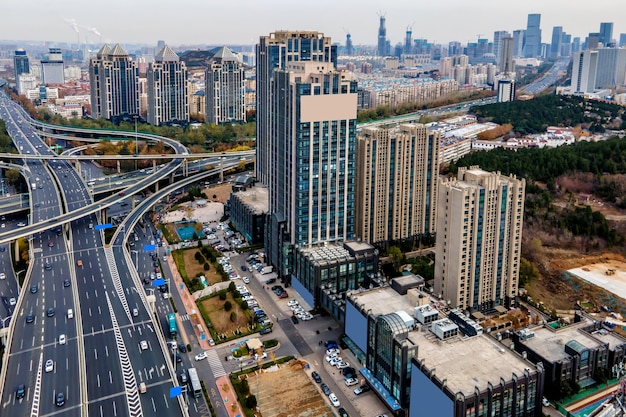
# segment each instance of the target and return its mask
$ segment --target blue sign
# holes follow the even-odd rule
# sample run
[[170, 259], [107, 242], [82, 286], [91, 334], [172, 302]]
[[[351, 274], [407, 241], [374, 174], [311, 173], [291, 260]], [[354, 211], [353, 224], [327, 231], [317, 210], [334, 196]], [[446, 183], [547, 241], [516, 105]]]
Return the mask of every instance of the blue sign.
[[165, 284], [165, 281], [162, 279], [157, 279], [153, 281], [153, 286], [157, 287], [161, 286]]
[[156, 249], [156, 246], [154, 245], [145, 245], [144, 247], [144, 251], [151, 251]]
[[109, 229], [113, 227], [114, 226], [110, 223], [106, 223], [108, 224], [98, 224], [94, 226], [94, 230], [98, 230]]
[[182, 388], [181, 386], [178, 386], [170, 388], [170, 398], [173, 398], [178, 396], [182, 394]]

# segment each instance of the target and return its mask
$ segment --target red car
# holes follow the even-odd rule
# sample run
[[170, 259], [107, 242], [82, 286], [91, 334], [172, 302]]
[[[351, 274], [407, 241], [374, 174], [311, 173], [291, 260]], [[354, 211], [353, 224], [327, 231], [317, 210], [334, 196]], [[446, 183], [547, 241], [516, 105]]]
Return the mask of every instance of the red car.
[[287, 298], [288, 298], [288, 294], [285, 290], [285, 292], [282, 292], [279, 296], [280, 299]]
[[53, 247], [54, 246], [54, 242], [53, 241], [49, 241], [48, 245], [49, 247]]

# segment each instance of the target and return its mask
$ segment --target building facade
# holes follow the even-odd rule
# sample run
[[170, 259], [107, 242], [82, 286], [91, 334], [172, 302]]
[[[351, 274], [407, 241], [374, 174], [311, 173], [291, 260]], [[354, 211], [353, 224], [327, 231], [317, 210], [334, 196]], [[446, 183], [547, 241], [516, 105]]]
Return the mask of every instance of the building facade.
[[337, 46], [332, 44], [331, 39], [318, 32], [312, 31], [278, 31], [266, 36], [262, 36], [256, 48], [257, 80], [256, 103], [256, 122], [257, 152], [256, 177], [263, 185], [268, 185], [270, 181], [270, 168], [275, 134], [273, 130], [275, 116], [272, 112], [273, 76], [275, 70], [284, 68], [289, 63], [299, 61], [307, 61], [333, 63], [336, 67], [337, 59]]
[[65, 82], [64, 73], [64, 66], [61, 48], [49, 48], [49, 52], [45, 58], [41, 61], [42, 73], [42, 84], [62, 84]]
[[434, 234], [436, 223], [440, 136], [438, 132], [429, 132], [424, 124], [403, 124], [393, 129], [385, 129], [377, 127], [364, 128], [358, 137], [357, 144], [357, 166], [361, 168], [357, 173], [357, 208], [356, 212], [357, 232], [359, 239], [374, 244], [388, 243], [392, 241], [418, 238], [422, 236]]
[[622, 48], [600, 48], [598, 49], [581, 51], [574, 53], [571, 84], [573, 93], [592, 93], [596, 90], [603, 89], [613, 89], [626, 83], [626, 49]]
[[89, 67], [91, 94], [92, 117], [109, 119], [113, 117], [138, 115], [140, 107], [138, 84], [139, 72], [136, 64], [118, 43], [112, 48], [105, 44], [98, 52], [95, 58], [91, 58]]
[[245, 123], [246, 119], [245, 106], [245, 79], [243, 66], [231, 50], [224, 46], [218, 50], [209, 63], [205, 76], [206, 88], [205, 96], [206, 100], [205, 112], [206, 110], [205, 122], [214, 124], [231, 123]]
[[541, 36], [542, 36], [540, 27], [541, 15], [539, 14], [528, 14], [527, 27], [525, 34], [523, 52], [523, 56], [527, 58], [533, 58], [541, 56]]
[[13, 59], [14, 63], [14, 67], [15, 81], [18, 86], [19, 82], [20, 75], [25, 74], [29, 74], [30, 72], [29, 58], [28, 57], [25, 50], [20, 48], [20, 49], [15, 50]]
[[439, 185], [436, 248], [434, 280], [434, 293], [450, 303], [451, 308], [473, 311], [489, 311], [497, 306], [513, 304], [518, 292], [518, 286], [525, 189], [525, 180], [484, 171], [474, 166], [469, 168], [459, 168], [457, 179], [445, 180]]
[[189, 122], [188, 73], [184, 62], [180, 61], [178, 55], [166, 44], [155, 56], [155, 61], [150, 63], [147, 70], [147, 119], [148, 123], [158, 126], [164, 123], [175, 122]]

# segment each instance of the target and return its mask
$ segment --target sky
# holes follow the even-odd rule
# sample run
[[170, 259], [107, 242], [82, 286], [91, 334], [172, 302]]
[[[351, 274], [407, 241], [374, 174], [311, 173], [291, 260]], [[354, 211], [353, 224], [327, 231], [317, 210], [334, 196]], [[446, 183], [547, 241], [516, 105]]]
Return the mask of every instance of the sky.
[[354, 45], [376, 45], [380, 13], [386, 16], [387, 36], [392, 45], [403, 41], [407, 27], [412, 27], [413, 38], [425, 38], [434, 43], [461, 42], [475, 41], [479, 36], [493, 39], [493, 31], [525, 29], [529, 13], [541, 13], [542, 41], [549, 44], [553, 26], [563, 26], [564, 32], [583, 38], [590, 32], [598, 32], [600, 22], [614, 22], [613, 38], [619, 39], [620, 32], [626, 32], [626, 3], [622, 0], [526, 0], [522, 1], [500, 0], [384, 0], [319, 0], [313, 1], [291, 0], [109, 0], [98, 2], [80, 0], [41, 0], [29, 1], [5, 0], [0, 10], [3, 17], [0, 27], [0, 40], [20, 40], [66, 42], [82, 42], [99, 43], [141, 43], [153, 45], [160, 39], [173, 46], [206, 44], [253, 45], [260, 36], [279, 30], [317, 30], [343, 45], [346, 32], [350, 32]]

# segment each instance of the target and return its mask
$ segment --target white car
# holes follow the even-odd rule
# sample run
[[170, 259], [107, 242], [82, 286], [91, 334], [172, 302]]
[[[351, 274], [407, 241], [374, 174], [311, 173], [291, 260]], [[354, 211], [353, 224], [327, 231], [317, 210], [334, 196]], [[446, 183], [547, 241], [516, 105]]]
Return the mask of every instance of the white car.
[[296, 300], [292, 300], [288, 301], [287, 305], [291, 307], [292, 306], [296, 306], [300, 303]]
[[2, 280], [6, 279], [6, 277], [5, 273], [0, 273], [0, 280]]
[[338, 349], [329, 349], [326, 351], [326, 355], [331, 356], [337, 356], [340, 352], [340, 350]]
[[342, 369], [346, 368], [350, 366], [349, 363], [341, 361], [341, 362], [336, 363], [335, 365], [337, 369]]
[[12, 297], [12, 298], [9, 299], [9, 305], [11, 306], [15, 306], [16, 304], [16, 299]]
[[59, 337], [58, 341], [60, 345], [65, 345], [66, 343], [66, 338], [65, 334], [61, 334]]
[[329, 363], [331, 366], [335, 366], [339, 363], [342, 363], [343, 361], [344, 360], [340, 357], [335, 357], [329, 361]]
[[352, 386], [358, 384], [358, 380], [355, 378], [347, 378], [349, 379], [345, 379], [345, 385], [349, 387], [350, 386]]
[[247, 284], [251, 283], [250, 282], [250, 279], [248, 277], [244, 276], [242, 279], [243, 282]]
[[45, 363], [45, 372], [52, 372], [54, 369], [54, 362], [50, 359], [48, 359]]
[[148, 345], [147, 341], [143, 340], [140, 343], [141, 350], [146, 350], [148, 349]]
[[341, 358], [337, 358], [339, 357], [335, 354], [336, 355], [327, 355], [325, 359], [327, 362], [331, 363], [332, 361], [336, 361], [337, 359], [341, 360]]
[[337, 397], [334, 393], [331, 392], [330, 396], [329, 394], [329, 399], [332, 404], [336, 407], [340, 407], [340, 403]]
[[202, 352], [198, 354], [197, 354], [194, 359], [197, 361], [199, 361], [203, 360], [207, 358], [207, 354], [206, 352]]

